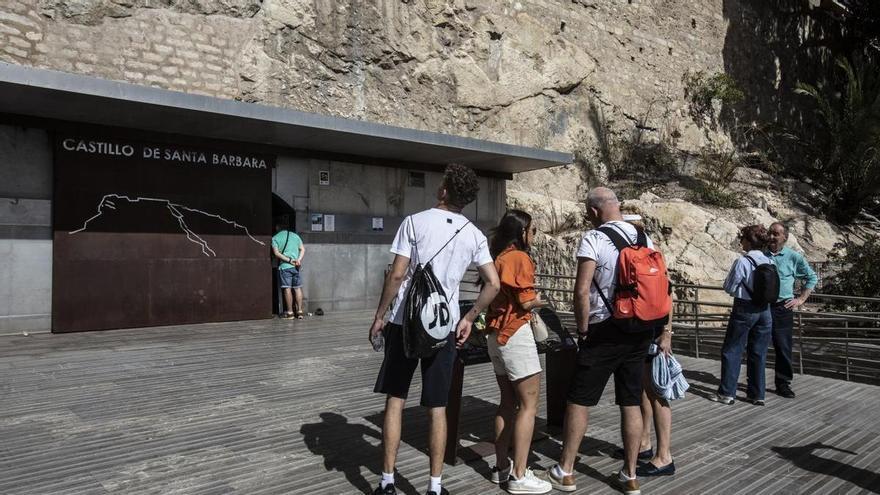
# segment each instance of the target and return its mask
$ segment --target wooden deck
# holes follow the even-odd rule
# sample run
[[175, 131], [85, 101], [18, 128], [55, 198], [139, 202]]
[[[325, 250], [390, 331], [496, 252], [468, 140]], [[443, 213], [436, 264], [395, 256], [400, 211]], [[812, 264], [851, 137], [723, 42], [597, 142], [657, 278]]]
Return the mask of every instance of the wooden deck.
[[[365, 493], [376, 484], [380, 467], [381, 397], [370, 392], [382, 357], [372, 352], [366, 338], [368, 313], [337, 313], [303, 321], [263, 321], [57, 335], [0, 337], [0, 494], [198, 494]], [[740, 402], [728, 407], [705, 400], [717, 385], [719, 362], [681, 357], [693, 389], [687, 398], [674, 404], [673, 444], [678, 476], [643, 480], [644, 494], [683, 494], [880, 493], [880, 388], [811, 376], [796, 376], [794, 386], [799, 398], [789, 401], [768, 393], [766, 408]], [[475, 452], [490, 452], [491, 419], [498, 395], [489, 364], [466, 368], [462, 427], [463, 453], [475, 460], [445, 469], [444, 484], [454, 495], [504, 493], [486, 480], [493, 458], [479, 459]], [[580, 493], [616, 493], [608, 477], [621, 464], [612, 454], [619, 442], [618, 415], [610, 390], [591, 415], [591, 425], [578, 466]], [[407, 494], [423, 493], [427, 482], [425, 419], [418, 405], [407, 408], [399, 464], [399, 487]], [[559, 441], [551, 437], [535, 443], [534, 465], [549, 466], [560, 450]]]

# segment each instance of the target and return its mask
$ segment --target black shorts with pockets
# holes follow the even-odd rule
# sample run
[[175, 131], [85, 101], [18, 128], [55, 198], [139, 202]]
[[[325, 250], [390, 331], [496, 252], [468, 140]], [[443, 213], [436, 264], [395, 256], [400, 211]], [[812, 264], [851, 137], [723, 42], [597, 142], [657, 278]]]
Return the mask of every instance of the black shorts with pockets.
[[422, 388], [421, 405], [427, 407], [443, 407], [447, 405], [452, 376], [453, 367], [457, 352], [455, 345], [454, 333], [450, 333], [447, 344], [432, 357], [427, 359], [410, 359], [405, 356], [402, 335], [402, 326], [390, 323], [385, 326], [385, 356], [373, 392], [384, 394], [403, 399], [407, 398], [412, 379], [417, 366], [421, 363]]
[[611, 375], [614, 374], [615, 392], [615, 402], [620, 406], [637, 406], [641, 404], [642, 386], [645, 358], [654, 333], [650, 330], [636, 333], [621, 332], [610, 320], [588, 325], [588, 336], [580, 341], [575, 373], [569, 390], [568, 401], [574, 404], [585, 406], [593, 406], [597, 404]]

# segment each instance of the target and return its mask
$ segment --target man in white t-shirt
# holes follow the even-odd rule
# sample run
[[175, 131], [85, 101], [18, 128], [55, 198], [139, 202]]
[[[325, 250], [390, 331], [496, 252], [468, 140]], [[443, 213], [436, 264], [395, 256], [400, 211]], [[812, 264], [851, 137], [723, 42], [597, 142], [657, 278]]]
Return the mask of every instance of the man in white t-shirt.
[[[615, 326], [611, 319], [616, 284], [619, 251], [608, 234], [600, 230], [610, 229], [611, 235], [617, 236], [630, 245], [638, 242], [640, 235], [635, 226], [623, 220], [619, 202], [614, 192], [607, 188], [597, 187], [589, 191], [587, 202], [588, 217], [597, 229], [585, 232], [577, 253], [577, 270], [574, 305], [579, 341], [577, 367], [570, 386], [564, 426], [563, 450], [559, 463], [548, 470], [549, 480], [555, 489], [568, 492], [577, 490], [573, 473], [574, 465], [581, 442], [587, 430], [589, 407], [596, 405], [610, 377], [614, 374], [616, 403], [620, 406], [624, 444], [624, 468], [618, 473], [617, 480], [625, 494], [640, 494], [636, 471], [637, 456], [642, 430], [641, 401], [644, 364], [654, 331], [628, 333]], [[645, 246], [653, 248], [651, 240], [643, 236]]]
[[[474, 320], [493, 299], [501, 288], [485, 235], [461, 214], [461, 210], [476, 198], [479, 187], [476, 175], [471, 169], [454, 163], [446, 168], [443, 182], [437, 193], [438, 203], [434, 208], [407, 217], [399, 228], [391, 249], [395, 256], [391, 269], [385, 281], [381, 298], [369, 335], [371, 342], [384, 328], [385, 356], [374, 391], [387, 395], [383, 431], [383, 448], [384, 452], [382, 482], [373, 495], [395, 495], [394, 470], [401, 434], [402, 413], [415, 369], [421, 364], [422, 387], [421, 405], [427, 407], [430, 420], [429, 452], [431, 480], [427, 491], [428, 495], [449, 494], [441, 485], [441, 476], [446, 443], [446, 407], [457, 349], [468, 337]], [[448, 299], [451, 321], [459, 321], [454, 332], [449, 334], [447, 344], [429, 359], [408, 359], [404, 353], [402, 334], [403, 306], [416, 264], [429, 262]], [[470, 264], [475, 264], [485, 284], [471, 310], [466, 315], [459, 315], [459, 285]], [[388, 323], [384, 322], [385, 312], [397, 295]]]

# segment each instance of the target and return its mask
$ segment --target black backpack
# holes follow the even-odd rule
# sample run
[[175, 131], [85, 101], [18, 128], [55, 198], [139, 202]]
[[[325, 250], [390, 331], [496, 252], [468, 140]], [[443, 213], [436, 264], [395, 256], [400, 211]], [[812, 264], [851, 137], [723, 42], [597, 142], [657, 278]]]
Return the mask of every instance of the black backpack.
[[446, 345], [453, 327], [457, 322], [452, 322], [448, 299], [442, 286], [434, 274], [431, 261], [471, 222], [467, 221], [424, 265], [419, 260], [414, 227], [412, 239], [416, 265], [410, 285], [406, 292], [403, 309], [402, 332], [405, 356], [410, 359], [430, 358]]
[[753, 303], [757, 305], [764, 305], [776, 302], [779, 296], [780, 286], [778, 272], [776, 266], [770, 263], [759, 264], [750, 256], [745, 256], [754, 267], [753, 276], [753, 287], [751, 290], [743, 281], [742, 286], [748, 293], [751, 298]]

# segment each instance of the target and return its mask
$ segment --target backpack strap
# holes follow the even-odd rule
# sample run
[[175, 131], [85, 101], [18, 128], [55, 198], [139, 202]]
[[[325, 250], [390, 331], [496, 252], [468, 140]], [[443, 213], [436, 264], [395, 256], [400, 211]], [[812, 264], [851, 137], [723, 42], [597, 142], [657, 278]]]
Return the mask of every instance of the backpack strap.
[[413, 257], [413, 261], [415, 261], [417, 267], [419, 264], [419, 245], [416, 241], [416, 223], [411, 214], [409, 217], [409, 227], [412, 232], [412, 237], [409, 244], [412, 244], [413, 250], [417, 253]]
[[629, 240], [622, 235], [618, 229], [612, 226], [606, 227], [604, 226], [597, 229], [600, 233], [601, 232], [607, 236], [611, 240], [618, 252], [622, 251], [626, 247], [633, 245]]
[[642, 230], [637, 228], [637, 239], [636, 244], [642, 247], [648, 248], [647, 240], [647, 236], [643, 229]]
[[[606, 227], [599, 227], [597, 230], [605, 234], [612, 242], [619, 253], [625, 248], [633, 245], [614, 225]], [[592, 283], [606, 307], [613, 313], [613, 308], [608, 299], [598, 285], [594, 276]]]
[[613, 314], [614, 311], [608, 299], [604, 294], [601, 289], [596, 282], [594, 277], [592, 281], [592, 283], [603, 302], [608, 309]]
[[466, 226], [470, 224], [469, 220], [459, 228], [455, 232], [451, 238], [433, 255], [425, 265], [429, 264], [452, 242], [455, 238]]
[[[637, 234], [635, 243], [629, 242], [629, 237], [621, 228], [614, 224], [611, 224], [611, 228], [615, 231], [619, 233], [622, 239], [624, 239], [626, 243], [625, 247], [630, 246], [634, 246], [647, 247], [647, 236], [644, 230], [640, 229], [636, 226], [636, 232]], [[622, 249], [618, 248], [619, 252]]]
[[281, 252], [283, 255], [285, 251], [288, 244], [290, 235], [290, 231], [288, 230], [286, 230], [287, 236], [284, 245], [281, 250]]
[[[750, 256], [748, 255], [743, 256], [748, 260], [753, 267], [753, 272], [758, 266], [757, 261], [755, 260]], [[744, 279], [740, 284], [744, 288], [751, 298], [753, 298], [753, 292], [746, 284]]]

